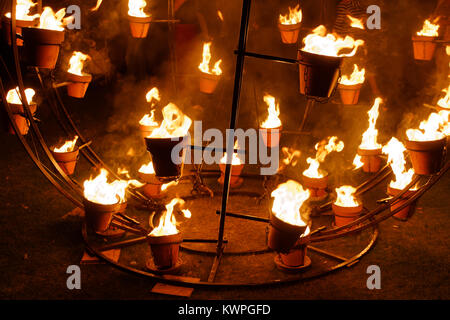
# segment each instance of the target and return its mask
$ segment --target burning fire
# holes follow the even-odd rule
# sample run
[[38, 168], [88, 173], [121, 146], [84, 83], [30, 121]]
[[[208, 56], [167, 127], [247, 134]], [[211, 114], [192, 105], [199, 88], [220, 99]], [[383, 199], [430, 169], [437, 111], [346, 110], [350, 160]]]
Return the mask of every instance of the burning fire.
[[365, 70], [363, 67], [360, 71], [356, 64], [354, 64], [354, 68], [352, 74], [351, 73], [350, 78], [346, 75], [342, 76], [341, 81], [340, 79], [340, 84], [345, 85], [351, 85], [360, 84], [364, 82], [365, 80]]
[[223, 23], [224, 19], [222, 12], [219, 10], [217, 10], [217, 14], [219, 18]]
[[317, 150], [315, 158], [310, 158], [312, 157], [307, 158], [307, 163], [310, 165], [308, 169], [303, 172], [303, 175], [312, 178], [320, 178], [324, 177], [324, 172], [321, 170], [319, 170], [320, 163], [324, 162], [325, 159], [328, 154], [334, 151], [339, 152], [343, 151], [344, 145], [343, 141], [336, 142], [338, 138], [334, 136], [329, 139], [328, 144], [325, 144], [326, 140], [320, 142], [315, 145], [315, 149]]
[[264, 100], [268, 107], [268, 116], [266, 120], [261, 124], [261, 128], [267, 128], [265, 129], [273, 128], [277, 128], [281, 126], [282, 125], [281, 121], [278, 116], [279, 116], [280, 112], [279, 108], [279, 104], [275, 102], [275, 98], [272, 96], [267, 94], [264, 96]]
[[146, 126], [149, 126], [156, 127], [160, 124], [156, 121], [155, 120], [154, 115], [155, 109], [151, 110], [151, 114], [147, 114], [142, 117], [139, 122], [139, 124]]
[[144, 12], [144, 8], [146, 7], [147, 3], [145, 0], [129, 0], [128, 3], [128, 9], [129, 7], [128, 14], [129, 16], [140, 17], [148, 17], [149, 15]]
[[128, 182], [123, 180], [116, 180], [110, 183], [107, 182], [107, 176], [108, 174], [106, 170], [102, 168], [99, 175], [96, 178], [87, 180], [84, 181], [84, 197], [88, 200], [95, 203], [109, 205], [107, 204], [112, 204], [121, 203], [125, 202], [125, 191], [128, 186]]
[[[242, 163], [241, 159], [240, 158], [236, 152], [233, 152], [232, 159], [232, 165], [241, 165]], [[220, 163], [225, 164], [227, 163], [227, 154], [226, 151], [221, 159], [220, 158]], [[237, 139], [234, 145], [234, 149], [240, 150], [239, 149], [239, 147], [240, 149]]]
[[97, 0], [97, 3], [95, 7], [90, 10], [92, 11], [97, 11], [101, 5], [103, 0]]
[[192, 123], [192, 121], [187, 115], [183, 114], [181, 110], [173, 103], [169, 103], [168, 105], [163, 108], [162, 112], [163, 116], [163, 120], [160, 126], [151, 132], [150, 138], [167, 138], [182, 137], [186, 135]]
[[[14, 88], [16, 89], [12, 89], [8, 91], [7, 96], [7, 102], [11, 104], [22, 104], [22, 102], [19, 95], [19, 87]], [[27, 88], [26, 90], [25, 88], [25, 93], [26, 99], [28, 104], [31, 104], [34, 96], [35, 94], [35, 90], [31, 88]]]
[[445, 108], [450, 110], [450, 84], [449, 87], [445, 89], [441, 90], [446, 93], [445, 97], [439, 99], [437, 103], [440, 107]]
[[40, 17], [40, 23], [38, 28], [59, 31], [63, 31], [64, 29], [64, 23], [63, 19], [66, 13], [65, 7], [59, 10], [55, 13], [51, 7], [44, 7], [44, 9]]
[[[179, 232], [176, 225], [177, 223], [173, 212], [175, 205], [179, 204], [180, 206], [184, 205], [185, 201], [179, 198], [174, 198], [165, 206], [166, 210], [161, 217], [158, 226], [153, 229], [149, 234], [149, 236], [154, 236], [156, 237], [161, 236], [165, 236], [177, 234]], [[180, 210], [186, 218], [191, 218], [191, 212], [187, 209]]]
[[[355, 41], [351, 36], [346, 36], [344, 39], [334, 34], [327, 33], [326, 26], [320, 25], [312, 31], [313, 33], [306, 36], [303, 40], [305, 46], [300, 50], [307, 52], [320, 55], [339, 57], [353, 56], [356, 52], [358, 47], [364, 44], [364, 41], [359, 39]], [[341, 53], [339, 52], [344, 49], [350, 49], [353, 50], [349, 53]]]
[[404, 157], [404, 153], [406, 149], [402, 143], [394, 137], [383, 147], [382, 152], [388, 155], [388, 161], [395, 176], [395, 180], [391, 180], [390, 185], [391, 188], [402, 190], [411, 182], [415, 171], [411, 168], [407, 171], [405, 166], [406, 162]]
[[276, 217], [283, 221], [292, 225], [301, 226], [306, 226], [307, 224], [301, 219], [300, 209], [305, 201], [310, 197], [310, 191], [307, 189], [303, 189], [302, 185], [297, 182], [293, 180], [288, 180], [288, 181], [278, 186], [277, 189], [272, 192], [271, 195], [274, 199], [272, 210]]
[[[30, 17], [29, 12], [31, 8], [37, 5], [37, 3], [34, 3], [30, 0], [17, 0], [16, 5], [16, 20], [31, 21], [39, 17], [39, 13], [31, 16]], [[9, 12], [4, 15], [8, 18], [11, 18], [11, 12]]]
[[152, 103], [153, 106], [152, 100], [154, 99], [158, 101], [160, 101], [160, 95], [159, 91], [157, 87], [154, 87], [148, 91], [146, 95], [146, 99], [148, 103]]
[[209, 65], [211, 58], [211, 51], [210, 53], [211, 42], [208, 42], [203, 44], [203, 46], [202, 61], [198, 67], [201, 72], [209, 74], [220, 75], [222, 74], [222, 71], [220, 67], [220, 63], [223, 61], [221, 59], [216, 62], [211, 72], [209, 66]]
[[441, 130], [444, 135], [449, 136], [450, 136], [450, 122], [449, 124], [450, 116], [450, 111], [442, 110], [437, 114], [441, 117], [442, 120], [441, 125]]
[[294, 8], [289, 7], [289, 14], [283, 15], [280, 14], [279, 19], [280, 24], [287, 25], [292, 25], [300, 23], [302, 20], [302, 11], [299, 4], [296, 4], [298, 5]]
[[365, 150], [373, 150], [381, 148], [381, 145], [377, 141], [378, 131], [375, 127], [379, 114], [379, 106], [384, 101], [380, 98], [376, 98], [374, 103], [372, 107], [368, 112], [369, 118], [369, 126], [367, 130], [363, 133], [362, 137], [362, 141], [359, 148]]
[[138, 171], [141, 173], [148, 174], [155, 174], [155, 173], [152, 161], [151, 161], [147, 164], [143, 164]]
[[431, 113], [428, 119], [421, 122], [418, 129], [409, 129], [405, 132], [407, 136], [410, 141], [430, 141], [439, 140], [445, 137], [444, 133], [441, 130], [443, 126], [448, 125], [448, 119], [446, 120], [437, 113]]
[[79, 76], [83, 76], [84, 74], [82, 71], [84, 66], [84, 62], [89, 59], [90, 59], [90, 56], [81, 52], [77, 51], [74, 51], [69, 61], [69, 67], [68, 72]]
[[293, 150], [292, 148], [284, 147], [283, 146], [282, 151], [285, 156], [285, 157], [282, 161], [285, 165], [289, 165], [290, 164], [294, 167], [297, 163], [298, 158], [300, 157], [301, 153], [299, 150]]
[[166, 190], [170, 187], [177, 185], [178, 185], [178, 181], [172, 181], [165, 184], [162, 184], [161, 189], [161, 191], [165, 191]]
[[356, 189], [355, 187], [345, 185], [335, 189], [337, 194], [337, 198], [335, 202], [335, 205], [342, 207], [356, 207], [360, 205], [354, 196]]
[[53, 151], [55, 152], [62, 153], [70, 152], [74, 151], [76, 145], [77, 139], [78, 141], [78, 136], [75, 136], [73, 140], [66, 141], [62, 146], [58, 148], [56, 146]]
[[350, 19], [350, 26], [353, 28], [364, 29], [364, 25], [363, 24], [362, 19], [358, 19], [353, 17], [349, 15], [346, 16]]
[[418, 36], [437, 37], [438, 35], [438, 30], [440, 26], [436, 24], [433, 24], [437, 22], [437, 19], [433, 21], [433, 23], [428, 20], [428, 19], [424, 22], [422, 30], [418, 32], [417, 33]]

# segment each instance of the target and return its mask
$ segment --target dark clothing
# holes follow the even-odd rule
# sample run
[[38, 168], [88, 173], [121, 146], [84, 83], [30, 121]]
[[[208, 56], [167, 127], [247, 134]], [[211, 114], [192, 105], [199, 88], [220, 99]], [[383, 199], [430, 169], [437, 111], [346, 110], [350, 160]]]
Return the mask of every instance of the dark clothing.
[[359, 1], [355, 0], [342, 0], [338, 5], [336, 11], [336, 18], [334, 26], [334, 31], [342, 36], [349, 35], [351, 36], [356, 33], [358, 29], [354, 28], [350, 26], [351, 22], [347, 15], [349, 15], [355, 18], [360, 19], [366, 20], [366, 13]]

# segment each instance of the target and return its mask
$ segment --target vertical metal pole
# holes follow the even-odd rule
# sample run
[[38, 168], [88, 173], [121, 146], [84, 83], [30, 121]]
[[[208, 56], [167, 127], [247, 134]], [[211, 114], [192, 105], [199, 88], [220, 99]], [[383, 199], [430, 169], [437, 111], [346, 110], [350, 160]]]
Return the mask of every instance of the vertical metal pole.
[[178, 97], [177, 77], [178, 71], [176, 51], [175, 34], [175, 27], [174, 23], [175, 17], [174, 0], [168, 0], [168, 19], [172, 21], [168, 21], [169, 39], [169, 47], [171, 64], [172, 82], [174, 92], [176, 97]]
[[[240, 31], [237, 55], [232, 106], [230, 122], [229, 128], [233, 130], [236, 128], [236, 120], [239, 108], [240, 100], [240, 94], [242, 82], [244, 63], [247, 38], [251, 4], [251, 0], [243, 0], [243, 4], [241, 18]], [[229, 194], [229, 189], [231, 169], [231, 163], [233, 152], [232, 152], [234, 145], [234, 139], [228, 139], [227, 149], [227, 159], [224, 177], [224, 186], [222, 196], [222, 202], [220, 216], [217, 250], [216, 256], [220, 256], [223, 248], [223, 239], [227, 206]]]

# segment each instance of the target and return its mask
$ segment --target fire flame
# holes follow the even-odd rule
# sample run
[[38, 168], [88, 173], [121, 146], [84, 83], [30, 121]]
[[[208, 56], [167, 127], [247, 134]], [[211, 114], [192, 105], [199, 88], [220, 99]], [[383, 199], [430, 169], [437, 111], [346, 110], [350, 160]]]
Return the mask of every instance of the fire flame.
[[302, 11], [299, 4], [297, 4], [297, 6], [293, 8], [289, 7], [289, 14], [283, 15], [279, 14], [279, 20], [280, 24], [287, 25], [292, 25], [300, 23], [302, 20]]
[[397, 189], [402, 190], [411, 182], [415, 171], [411, 168], [408, 170], [406, 170], [406, 162], [404, 157], [404, 153], [406, 149], [402, 143], [394, 137], [383, 147], [382, 152], [388, 155], [388, 161], [395, 176], [395, 180], [391, 180], [390, 187]]
[[424, 23], [421, 31], [417, 32], [417, 35], [422, 36], [433, 37], [437, 37], [438, 35], [438, 30], [440, 26], [436, 24], [434, 24], [437, 20], [433, 21], [433, 23], [428, 20], [427, 18]]
[[310, 158], [312, 157], [307, 158], [307, 163], [309, 164], [309, 168], [303, 172], [303, 175], [312, 178], [320, 178], [324, 177], [324, 172], [319, 169], [320, 165], [325, 159], [328, 154], [334, 151], [339, 152], [343, 150], [344, 146], [344, 142], [340, 140], [337, 144], [338, 137], [334, 136], [329, 139], [328, 143], [325, 144], [326, 140], [321, 141], [315, 145], [315, 149], [317, 150], [315, 158]]
[[341, 84], [346, 85], [353, 85], [363, 83], [365, 80], [365, 70], [363, 67], [360, 71], [356, 64], [354, 64], [354, 68], [352, 74], [350, 75], [350, 79], [347, 75], [343, 75], [340, 81]]
[[[232, 162], [231, 165], [238, 165], [242, 164], [242, 162], [240, 158], [236, 152], [233, 152], [232, 158]], [[227, 163], [227, 153], [225, 152], [223, 156], [220, 160], [220, 163], [225, 164]], [[239, 147], [240, 149], [237, 139], [234, 145], [234, 149], [239, 150]]]
[[350, 19], [350, 26], [353, 28], [364, 29], [364, 25], [363, 24], [362, 19], [358, 19], [353, 17], [349, 15], [346, 16]]
[[285, 147], [284, 148], [283, 146], [282, 151], [285, 156], [285, 157], [282, 161], [285, 165], [289, 165], [296, 166], [299, 156], [300, 158], [301, 153], [299, 150], [295, 150], [291, 148]]
[[146, 126], [149, 126], [156, 127], [160, 124], [156, 121], [155, 120], [154, 115], [155, 109], [151, 110], [151, 114], [146, 114], [140, 119], [139, 124]]
[[379, 114], [379, 107], [383, 100], [378, 97], [375, 101], [372, 107], [368, 112], [369, 118], [369, 126], [367, 130], [363, 133], [362, 137], [362, 141], [358, 148], [365, 150], [373, 150], [381, 148], [381, 145], [377, 141], [378, 131], [375, 127]]
[[[359, 39], [355, 41], [351, 36], [346, 36], [344, 39], [334, 34], [328, 33], [325, 26], [321, 25], [312, 31], [313, 33], [306, 36], [303, 40], [304, 46], [301, 50], [303, 51], [321, 55], [338, 57], [353, 56], [356, 52], [358, 47], [364, 44], [364, 41]], [[351, 53], [341, 53], [339, 52], [344, 49], [352, 49]]]
[[183, 114], [181, 110], [173, 103], [169, 103], [168, 105], [163, 108], [162, 112], [163, 116], [163, 120], [160, 126], [151, 132], [150, 138], [168, 138], [181, 137], [186, 135], [192, 123], [192, 121], [187, 115]]
[[[16, 89], [12, 89], [8, 91], [7, 96], [7, 102], [11, 104], [22, 104], [22, 102], [19, 95], [19, 87], [14, 88]], [[25, 93], [26, 99], [28, 104], [31, 104], [34, 96], [35, 94], [35, 90], [31, 88], [27, 88], [26, 90], [25, 88]]]
[[[157, 237], [160, 236], [165, 236], [177, 234], [179, 231], [177, 230], [176, 223], [177, 223], [173, 212], [175, 205], [179, 204], [180, 206], [184, 205], [185, 201], [179, 198], [174, 198], [165, 206], [166, 210], [161, 217], [158, 226], [153, 229], [148, 235]], [[181, 211], [186, 218], [191, 218], [191, 212], [187, 209], [181, 210]]]
[[356, 170], [364, 166], [364, 164], [361, 159], [363, 158], [357, 154], [356, 154], [353, 160], [353, 163], [352, 163], [355, 168], [353, 169]]
[[78, 136], [75, 136], [73, 140], [69, 140], [67, 141], [60, 147], [59, 148], [55, 147], [53, 151], [56, 152], [61, 153], [70, 152], [74, 151], [76, 145], [77, 139], [78, 141]]
[[305, 226], [308, 224], [303, 221], [300, 212], [300, 210], [303, 204], [310, 196], [310, 191], [307, 189], [303, 189], [302, 185], [297, 182], [293, 180], [289, 180], [282, 184], [278, 185], [277, 189], [272, 192], [271, 195], [274, 199], [272, 210], [276, 217], [283, 221], [292, 225], [301, 226]]
[[443, 139], [445, 135], [441, 131], [442, 127], [445, 125], [447, 121], [437, 113], [431, 113], [428, 119], [421, 122], [418, 129], [409, 129], [405, 132], [407, 136], [410, 141], [431, 141]]
[[90, 56], [81, 52], [77, 51], [74, 51], [69, 61], [69, 67], [68, 72], [76, 75], [83, 76], [84, 74], [82, 71], [84, 66], [84, 62], [89, 59], [90, 59]]
[[152, 161], [151, 161], [147, 164], [143, 164], [138, 171], [138, 172], [146, 174], [155, 174], [155, 173]]
[[437, 114], [441, 117], [442, 121], [441, 122], [441, 130], [444, 135], [449, 136], [450, 136], [450, 122], [449, 124], [450, 116], [450, 111], [442, 110]]
[[450, 84], [449, 87], [445, 89], [441, 90], [446, 93], [445, 97], [439, 99], [437, 103], [440, 107], [445, 108], [450, 110]]
[[51, 7], [44, 7], [44, 9], [40, 17], [40, 23], [38, 28], [59, 31], [63, 31], [64, 29], [64, 23], [63, 19], [66, 13], [65, 7], [59, 10], [55, 13]]
[[202, 61], [198, 67], [201, 72], [209, 74], [220, 75], [222, 74], [222, 71], [220, 67], [220, 63], [223, 61], [221, 59], [216, 62], [211, 72], [209, 66], [209, 65], [211, 58], [211, 53], [210, 49], [211, 45], [211, 41], [203, 44], [203, 46]]
[[146, 100], [148, 103], [152, 103], [153, 99], [160, 101], [161, 98], [160, 95], [159, 91], [157, 87], [154, 87], [148, 91], [146, 95]]
[[[31, 8], [37, 5], [37, 3], [34, 3], [30, 0], [17, 0], [16, 5], [16, 20], [31, 21], [39, 17], [39, 13], [31, 16], [30, 17], [29, 12]], [[4, 15], [8, 18], [11, 18], [11, 12], [9, 12]]]
[[101, 5], [103, 0], [97, 0], [97, 3], [95, 7], [90, 10], [92, 11], [97, 11]]
[[346, 185], [335, 189], [337, 194], [337, 198], [335, 202], [335, 205], [342, 207], [356, 207], [360, 205], [354, 196], [355, 191], [356, 193], [356, 188]]
[[129, 7], [128, 14], [129, 16], [140, 17], [148, 17], [149, 15], [144, 12], [144, 8], [146, 7], [147, 3], [145, 0], [129, 0], [128, 3], [128, 9]]
[[108, 205], [109, 204], [121, 203], [125, 201], [125, 191], [128, 185], [128, 182], [123, 180], [116, 180], [110, 183], [107, 182], [107, 176], [108, 174], [106, 170], [102, 168], [99, 175], [96, 178], [92, 179], [92, 177], [88, 180], [84, 180], [84, 197], [88, 200], [96, 203]]
[[261, 128], [277, 128], [281, 126], [282, 125], [281, 121], [278, 116], [279, 116], [280, 112], [279, 108], [279, 104], [277, 103], [276, 102], [274, 97], [268, 94], [267, 94], [263, 97], [264, 101], [268, 106], [268, 116], [266, 120], [261, 124]]
[[161, 191], [165, 191], [166, 190], [170, 187], [177, 185], [178, 185], [178, 181], [172, 181], [165, 184], [162, 184], [161, 189]]
[[222, 12], [219, 10], [217, 10], [217, 14], [219, 18], [223, 23], [224, 19]]

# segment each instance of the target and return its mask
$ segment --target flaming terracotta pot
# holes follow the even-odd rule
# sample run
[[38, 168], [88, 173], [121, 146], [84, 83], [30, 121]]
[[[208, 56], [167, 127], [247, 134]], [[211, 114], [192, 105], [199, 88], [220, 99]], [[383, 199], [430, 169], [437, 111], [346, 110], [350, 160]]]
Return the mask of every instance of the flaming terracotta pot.
[[263, 139], [264, 144], [269, 148], [277, 147], [279, 145], [279, 141], [281, 136], [282, 125], [278, 127], [274, 128], [259, 128], [260, 133]]
[[432, 59], [435, 51], [436, 45], [434, 41], [438, 38], [436, 37], [418, 36], [416, 35], [412, 37], [412, 38], [414, 53], [414, 58], [417, 60], [424, 60], [428, 61]]
[[288, 253], [280, 253], [280, 257], [283, 264], [290, 267], [296, 267], [303, 266], [305, 263], [305, 259], [307, 251], [307, 246], [310, 242], [310, 234], [306, 235], [308, 236], [300, 237], [295, 245], [295, 248], [291, 249]]
[[[243, 169], [244, 165], [245, 164], [241, 164], [239, 165], [232, 165], [231, 168], [230, 183], [230, 187], [234, 187], [240, 185], [240, 175]], [[226, 164], [220, 163], [219, 165], [221, 173], [221, 175], [219, 179], [219, 183], [223, 184], [224, 182], [225, 174]]]
[[220, 79], [220, 75], [210, 74], [205, 73], [201, 72], [199, 80], [199, 87], [201, 92], [208, 94], [212, 94], [215, 90], [217, 86]]
[[321, 178], [314, 178], [308, 177], [302, 174], [302, 177], [303, 185], [310, 190], [311, 197], [313, 198], [322, 197], [326, 195], [327, 195], [326, 189], [328, 185], [328, 173], [324, 171], [324, 176]]
[[[407, 206], [395, 214], [393, 216], [401, 220], [407, 220], [408, 217], [413, 213], [415, 206], [415, 200], [411, 205]], [[401, 196], [399, 200], [392, 204], [391, 205], [390, 209], [392, 211], [398, 208], [406, 202], [408, 198], [414, 195], [417, 191], [415, 190], [409, 190], [402, 196]], [[389, 186], [388, 185], [387, 191], [388, 195], [395, 196], [401, 192], [403, 190], [396, 189]]]
[[58, 58], [61, 43], [64, 41], [64, 31], [60, 31], [34, 28], [23, 28], [24, 46], [26, 56], [30, 65], [39, 67], [41, 68], [54, 69]]
[[158, 128], [160, 126], [149, 126], [140, 124], [139, 126], [142, 137], [145, 138], [149, 136], [150, 136], [154, 129]]
[[[11, 45], [11, 19], [4, 16], [2, 20], [2, 27], [4, 35], [4, 39], [5, 39], [8, 45]], [[35, 24], [34, 20], [30, 21], [22, 20], [16, 20], [16, 34], [22, 35], [22, 28], [27, 27], [31, 27]], [[16, 40], [17, 46], [23, 46], [23, 40], [18, 38]]]
[[96, 203], [90, 201], [86, 199], [83, 199], [84, 208], [85, 212], [85, 217], [87, 225], [95, 232], [103, 232], [108, 229], [112, 219], [113, 214], [120, 212], [124, 209], [124, 203], [119, 203], [108, 205]]
[[76, 98], [84, 98], [86, 92], [90, 82], [92, 81], [92, 75], [88, 74], [82, 75], [82, 76], [67, 72], [67, 74], [66, 78], [69, 83], [67, 86], [67, 92], [69, 96]]
[[301, 23], [288, 25], [278, 23], [278, 27], [280, 31], [282, 42], [286, 44], [293, 44], [297, 43], [299, 33], [301, 25]]
[[[156, 177], [162, 181], [171, 181], [181, 178], [186, 146], [188, 142], [186, 136], [185, 137], [167, 138], [154, 138], [146, 137], [145, 140], [147, 148], [152, 157]], [[179, 149], [180, 153], [174, 155], [174, 159], [180, 164], [173, 163], [172, 159], [172, 150], [180, 144], [181, 144]]]
[[61, 168], [66, 174], [67, 175], [72, 175], [74, 172], [77, 161], [78, 160], [79, 150], [77, 147], [76, 149], [70, 152], [56, 152], [52, 151], [52, 154], [55, 159]]
[[433, 174], [439, 171], [442, 165], [444, 154], [444, 149], [446, 145], [447, 141], [447, 136], [439, 140], [429, 141], [415, 141], [405, 140], [405, 146], [409, 153], [411, 160], [413, 168], [416, 174], [422, 175], [426, 175]]
[[140, 17], [128, 16], [128, 18], [130, 26], [131, 34], [133, 38], [146, 38], [147, 36], [150, 25], [152, 18], [151, 16], [147, 17]]
[[162, 182], [159, 181], [155, 176], [155, 174], [148, 174], [140, 172], [139, 173], [138, 172], [140, 179], [146, 183], [142, 188], [142, 193], [143, 191], [144, 195], [150, 198], [160, 198], [161, 196], [161, 190]]
[[[29, 123], [28, 119], [19, 114], [13, 114], [13, 119], [15, 122], [18, 128], [21, 135], [25, 135], [28, 133], [29, 129]], [[15, 132], [11, 124], [9, 124], [9, 131], [11, 134], [15, 134]]]
[[149, 236], [148, 240], [155, 266], [159, 269], [168, 269], [175, 266], [177, 264], [179, 252], [179, 246], [182, 241], [182, 237], [180, 233], [176, 233], [178, 234], [163, 236]]
[[340, 69], [343, 59], [342, 57], [334, 57], [315, 54], [299, 50], [298, 52], [300, 87], [300, 93], [307, 96], [311, 96], [327, 98], [330, 98], [338, 82], [340, 73]]
[[352, 85], [346, 85], [340, 84], [338, 85], [338, 89], [340, 94], [341, 100], [344, 105], [352, 105], [357, 104], [359, 100], [360, 90], [362, 86], [362, 83], [358, 84]]
[[271, 211], [270, 217], [268, 243], [269, 248], [275, 251], [285, 253], [289, 253], [290, 249], [292, 249], [298, 240], [301, 235], [307, 230], [307, 226], [298, 226], [287, 223], [277, 217]]
[[367, 173], [372, 173], [377, 172], [380, 170], [381, 166], [382, 158], [381, 160], [380, 156], [382, 153], [381, 147], [380, 149], [367, 150], [369, 149], [362, 149], [358, 148], [357, 154], [361, 156], [361, 162], [365, 163], [364, 164], [363, 167], [363, 171]]
[[354, 221], [361, 215], [363, 208], [362, 204], [356, 207], [345, 207], [339, 206], [333, 203], [332, 205], [332, 209], [335, 217], [335, 226], [338, 227], [343, 226]]

